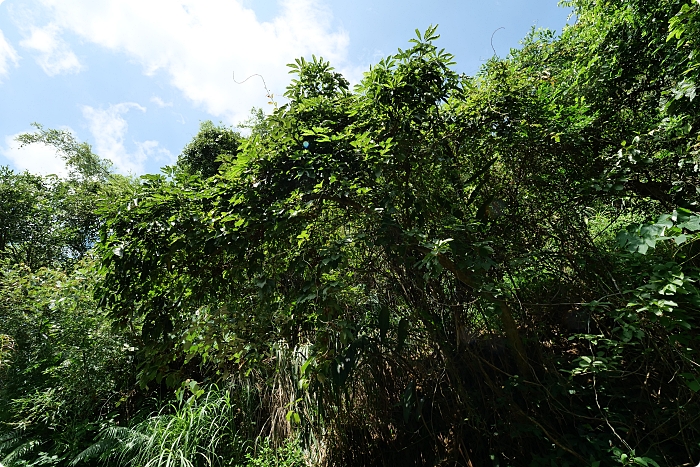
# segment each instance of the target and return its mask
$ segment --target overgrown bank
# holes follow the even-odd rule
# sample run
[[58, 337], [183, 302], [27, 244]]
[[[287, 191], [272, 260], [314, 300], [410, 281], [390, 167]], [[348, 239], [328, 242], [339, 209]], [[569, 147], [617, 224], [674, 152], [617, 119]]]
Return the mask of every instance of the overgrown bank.
[[[3, 176], [4, 210], [16, 217], [3, 224], [4, 258], [0, 299], [2, 346], [0, 401], [0, 449], [7, 465], [91, 464], [98, 457], [113, 465], [532, 465], [695, 465], [700, 459], [700, 373], [698, 369], [700, 134], [697, 108], [699, 3], [660, 1], [573, 2], [578, 22], [561, 33], [535, 32], [506, 58], [492, 58], [474, 78], [455, 74], [451, 55], [435, 47], [435, 28], [418, 35], [409, 48], [376, 64], [355, 89], [323, 59], [297, 60], [285, 105], [253, 122], [249, 137], [206, 123], [176, 166], [133, 182], [77, 164], [73, 179], [51, 182], [5, 171]], [[83, 186], [95, 201], [74, 209], [63, 201]], [[70, 235], [44, 235], [61, 231], [83, 235], [67, 255]], [[34, 222], [38, 211], [54, 222], [49, 230]], [[31, 265], [22, 255], [47, 250]], [[51, 136], [40, 128], [30, 142]], [[107, 193], [123, 202], [103, 205]], [[50, 195], [62, 183], [69, 194]], [[37, 234], [12, 233], [19, 226]], [[77, 142], [65, 154], [79, 154]]]

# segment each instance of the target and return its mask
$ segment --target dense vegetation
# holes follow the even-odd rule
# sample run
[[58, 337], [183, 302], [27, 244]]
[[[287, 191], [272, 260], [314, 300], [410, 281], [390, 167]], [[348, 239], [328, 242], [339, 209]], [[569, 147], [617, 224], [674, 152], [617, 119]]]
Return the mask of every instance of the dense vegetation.
[[45, 142], [54, 146], [72, 170], [65, 180], [2, 169], [0, 177], [0, 464], [7, 466], [64, 465], [200, 466], [409, 465], [519, 466], [694, 465], [700, 460], [700, 114], [696, 96], [700, 79], [700, 2], [683, 0], [573, 0], [576, 22], [561, 33], [535, 31], [505, 58], [493, 57], [475, 77], [455, 74], [451, 55], [437, 47], [434, 27], [412, 40], [410, 48], [378, 62], [354, 88], [323, 59], [296, 60], [286, 102], [268, 116], [256, 113], [247, 136], [207, 121], [173, 167], [133, 180], [110, 173], [108, 164], [64, 132], [42, 129], [20, 137], [23, 143]]

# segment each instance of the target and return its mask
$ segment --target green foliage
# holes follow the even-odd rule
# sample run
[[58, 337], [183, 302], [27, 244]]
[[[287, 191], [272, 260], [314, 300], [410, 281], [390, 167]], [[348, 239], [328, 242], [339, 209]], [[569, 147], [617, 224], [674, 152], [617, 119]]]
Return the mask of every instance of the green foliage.
[[43, 268], [33, 272], [20, 266], [11, 267], [4, 262], [0, 275], [0, 330], [8, 357], [1, 370], [0, 387], [0, 458], [4, 465], [62, 465], [84, 447], [118, 404], [121, 391], [128, 389], [131, 380], [130, 371], [133, 355], [125, 337], [112, 332], [109, 320], [96, 306], [92, 298], [95, 264], [90, 260], [84, 260], [71, 273]]
[[241, 137], [236, 131], [224, 126], [216, 126], [210, 121], [205, 121], [200, 124], [199, 132], [194, 138], [183, 150], [178, 160], [178, 166], [191, 174], [198, 174], [205, 178], [218, 174], [222, 162], [235, 159], [241, 143]]
[[131, 427], [123, 427], [111, 424], [103, 429], [97, 442], [74, 458], [70, 465], [77, 465], [86, 460], [99, 456], [104, 460], [113, 458], [117, 465], [165, 467], [170, 466], [186, 467], [236, 465], [245, 447], [244, 440], [240, 439], [235, 425], [236, 411], [227, 391], [221, 390], [214, 387], [186, 398], [184, 392], [180, 393], [178, 401], [165, 406], [156, 414], [148, 417]]
[[55, 148], [59, 157], [63, 159], [69, 169], [70, 178], [82, 181], [103, 181], [110, 176], [111, 163], [93, 153], [90, 145], [84, 142], [78, 142], [71, 133], [65, 130], [46, 129], [38, 123], [32, 123], [37, 132], [21, 134], [16, 138], [21, 147], [32, 144], [43, 144]]
[[[276, 406], [307, 441], [331, 446], [322, 462], [348, 465], [457, 462], [468, 463], [561, 460], [569, 465], [585, 462], [682, 462], [670, 452], [695, 452], [697, 404], [697, 171], [697, 113], [687, 105], [694, 97], [687, 78], [691, 60], [667, 39], [670, 19], [683, 12], [680, 2], [573, 2], [578, 21], [560, 35], [536, 30], [505, 59], [492, 58], [475, 78], [456, 75], [451, 55], [433, 45], [439, 37], [431, 26], [405, 49], [371, 67], [355, 90], [323, 58], [300, 59], [290, 66], [295, 76], [285, 94], [290, 101], [265, 119], [264, 129], [242, 142], [237, 159], [207, 180], [176, 173], [146, 178], [139, 194], [103, 227], [100, 247], [104, 276], [99, 295], [117, 322], [136, 324], [144, 341], [140, 382], [178, 384], [194, 373], [193, 362], [205, 373], [255, 375], [273, 388], [275, 369], [296, 369], [299, 394], [287, 390]], [[651, 387], [657, 384], [673, 396], [675, 432], [651, 427], [670, 425]], [[279, 348], [301, 355], [301, 365], [282, 366]]]
[[42, 177], [28, 173], [15, 173], [7, 167], [0, 167], [0, 257], [12, 263], [23, 263], [33, 269], [44, 266], [53, 267], [67, 266], [79, 260], [93, 245], [97, 237], [100, 221], [99, 209], [109, 212], [115, 200], [134, 190], [134, 181], [122, 176], [109, 173], [109, 163], [92, 153], [89, 144], [77, 142], [69, 132], [58, 130], [45, 130], [40, 124], [34, 124], [38, 132], [19, 135], [17, 139], [22, 146], [30, 144], [45, 144], [53, 147], [71, 170], [68, 179], [61, 179], [55, 176]]
[[130, 405], [128, 393], [133, 383], [131, 366], [134, 362], [133, 344], [125, 334], [112, 332], [111, 322], [93, 299], [97, 265], [89, 251], [95, 242], [100, 221], [100, 205], [107, 214], [111, 208], [103, 200], [109, 196], [111, 202], [130, 191], [134, 185], [129, 179], [108, 173], [109, 164], [92, 153], [89, 145], [77, 142], [69, 132], [45, 129], [36, 123], [37, 132], [18, 136], [21, 145], [40, 143], [53, 146], [70, 168], [70, 176], [64, 180], [54, 176], [42, 177], [26, 173], [17, 174], [4, 167], [0, 171], [0, 348], [0, 460], [6, 466], [45, 465], [64, 465], [88, 444], [105, 421], [119, 416], [117, 407]]
[[[9, 330], [0, 327], [0, 373], [15, 385], [0, 388], [8, 419], [0, 450], [20, 462], [81, 462], [96, 456], [122, 465], [186, 464], [318, 465], [679, 465], [698, 455], [700, 312], [699, 140], [696, 40], [698, 7], [683, 0], [574, 1], [575, 23], [560, 34], [535, 30], [505, 58], [492, 57], [475, 77], [454, 73], [452, 55], [438, 48], [435, 26], [417, 35], [409, 47], [373, 65], [355, 89], [322, 58], [300, 59], [289, 66], [294, 77], [285, 95], [290, 100], [268, 116], [255, 112], [249, 138], [205, 121], [175, 167], [135, 183], [105, 177], [94, 193], [114, 192], [119, 204], [101, 207], [90, 227], [100, 224], [99, 263], [73, 273], [36, 268], [55, 260], [64, 237], [39, 238], [73, 224], [57, 215], [70, 190], [53, 195], [54, 185], [78, 190], [95, 171], [84, 169], [67, 181], [6, 173], [4, 213], [19, 221], [2, 225], [4, 252], [38, 247], [50, 253], [30, 263], [31, 270], [8, 263], [2, 297]], [[82, 383], [66, 386], [63, 375], [94, 377], [104, 389], [89, 400], [102, 402], [111, 392], [127, 403], [125, 378], [103, 370], [110, 359], [133, 367], [143, 392], [152, 394], [180, 388], [180, 400], [137, 422], [105, 416], [76, 394]], [[92, 154], [66, 133], [39, 130], [30, 141], [53, 143], [76, 168]], [[40, 429], [63, 423], [71, 409], [91, 413], [72, 442]], [[95, 304], [83, 288], [58, 286], [84, 279], [99, 270]], [[204, 387], [194, 381], [227, 380], [231, 392]], [[100, 438], [78, 456], [75, 449], [100, 427]], [[52, 221], [41, 231], [27, 220], [43, 216]], [[254, 436], [265, 440], [256, 453], [246, 450]], [[75, 360], [82, 349], [89, 349], [90, 365]], [[69, 313], [58, 316], [51, 311], [65, 302]], [[94, 206], [75, 210], [96, 216]]]
[[249, 140], [257, 138], [264, 138], [268, 136], [266, 119], [266, 115], [262, 108], [253, 108], [248, 119], [238, 125], [238, 128], [250, 130], [250, 135], [247, 139]]
[[687, 209], [680, 208], [671, 214], [662, 214], [655, 223], [642, 223], [628, 226], [627, 230], [619, 233], [617, 237], [619, 245], [632, 253], [646, 254], [650, 248], [655, 248], [658, 241], [672, 240], [675, 245], [681, 245], [689, 241], [695, 241], [700, 238], [696, 232], [700, 231], [700, 216]]
[[74, 262], [78, 259], [89, 249], [96, 238], [98, 215], [94, 212], [96, 193], [87, 187], [66, 182], [53, 177], [44, 178], [27, 173], [16, 174], [6, 167], [0, 167], [0, 213], [0, 257], [15, 263], [23, 263], [33, 268], [44, 266], [57, 266]]
[[288, 441], [282, 446], [278, 448], [273, 448], [270, 443], [269, 439], [265, 439], [256, 456], [248, 453], [247, 458], [248, 462], [244, 465], [247, 467], [305, 467], [309, 465], [304, 456], [299, 444], [292, 441]]

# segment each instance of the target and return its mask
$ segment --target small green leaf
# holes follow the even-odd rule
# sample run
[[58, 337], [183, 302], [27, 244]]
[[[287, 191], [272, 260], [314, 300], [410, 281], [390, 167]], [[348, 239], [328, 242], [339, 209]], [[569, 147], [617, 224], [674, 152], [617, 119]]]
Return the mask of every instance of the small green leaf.
[[296, 412], [292, 410], [291, 410], [287, 412], [286, 417], [285, 417], [287, 421], [293, 424], [298, 425], [301, 423], [301, 419], [299, 414]]
[[700, 380], [699, 382], [696, 378], [695, 380], [687, 381], [686, 382], [686, 383], [690, 389], [694, 392], [700, 392]]

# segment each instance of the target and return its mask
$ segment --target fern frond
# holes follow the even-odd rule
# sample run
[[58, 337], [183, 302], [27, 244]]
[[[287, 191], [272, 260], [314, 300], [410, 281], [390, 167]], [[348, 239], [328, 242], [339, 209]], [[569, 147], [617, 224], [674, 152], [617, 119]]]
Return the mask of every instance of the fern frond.
[[0, 436], [0, 453], [1, 453], [10, 449], [17, 445], [22, 440], [23, 436], [23, 432], [20, 430], [15, 430], [4, 434]]
[[70, 466], [74, 466], [86, 460], [101, 456], [111, 452], [117, 445], [118, 441], [114, 439], [100, 439], [77, 455], [69, 464]]
[[24, 443], [17, 447], [1, 460], [2, 464], [11, 465], [16, 461], [26, 454], [31, 452], [35, 449], [42, 444], [39, 440], [33, 439]]

